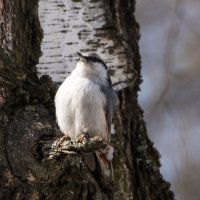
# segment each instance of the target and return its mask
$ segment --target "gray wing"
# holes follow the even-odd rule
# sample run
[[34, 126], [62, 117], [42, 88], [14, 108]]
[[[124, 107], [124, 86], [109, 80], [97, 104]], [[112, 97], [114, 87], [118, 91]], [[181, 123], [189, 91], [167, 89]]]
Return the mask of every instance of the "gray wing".
[[117, 95], [112, 86], [110, 84], [107, 88], [106, 86], [101, 86], [101, 90], [105, 96], [106, 98], [106, 104], [104, 108], [105, 112], [105, 115], [107, 123], [109, 135], [109, 139], [110, 138], [111, 126], [113, 113], [114, 113], [117, 103]]

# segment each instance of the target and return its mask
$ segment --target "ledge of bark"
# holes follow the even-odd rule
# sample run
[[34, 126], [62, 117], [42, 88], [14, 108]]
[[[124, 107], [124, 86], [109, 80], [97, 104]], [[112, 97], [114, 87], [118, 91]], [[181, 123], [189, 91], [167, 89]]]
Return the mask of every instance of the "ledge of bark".
[[59, 141], [55, 141], [54, 140], [53, 145], [51, 141], [47, 141], [49, 142], [44, 144], [44, 149], [50, 149], [50, 152], [49, 159], [51, 159], [60, 155], [63, 154], [69, 155], [70, 154], [79, 154], [90, 153], [100, 149], [104, 149], [107, 145], [107, 144], [103, 138], [99, 136], [95, 136], [91, 138], [89, 138], [89, 137], [82, 141], [78, 141], [67, 139], [65, 139], [62, 143], [58, 144], [57, 142]]

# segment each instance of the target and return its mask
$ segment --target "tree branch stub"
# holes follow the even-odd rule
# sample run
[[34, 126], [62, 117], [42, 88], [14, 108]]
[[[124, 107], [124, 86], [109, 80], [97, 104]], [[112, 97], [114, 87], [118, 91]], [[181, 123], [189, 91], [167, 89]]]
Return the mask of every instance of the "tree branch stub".
[[[61, 155], [62, 154], [68, 155], [69, 154], [80, 154], [93, 152], [97, 150], [105, 148], [107, 145], [107, 143], [102, 137], [98, 136], [93, 136], [95, 137], [87, 138], [87, 140], [82, 140], [84, 141], [69, 140], [65, 139], [62, 143], [58, 143], [57, 140], [52, 144], [50, 154], [48, 158], [49, 159], [53, 159], [53, 158]], [[48, 144], [47, 147], [48, 149]]]

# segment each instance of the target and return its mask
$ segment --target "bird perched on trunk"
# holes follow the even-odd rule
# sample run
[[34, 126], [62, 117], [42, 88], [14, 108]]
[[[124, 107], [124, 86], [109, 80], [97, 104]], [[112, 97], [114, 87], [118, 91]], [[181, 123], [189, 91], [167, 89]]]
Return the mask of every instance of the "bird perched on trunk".
[[[87, 56], [78, 53], [79, 59], [75, 69], [72, 71], [71, 75], [66, 78], [59, 88], [56, 94], [55, 99], [56, 115], [58, 124], [61, 130], [65, 135], [73, 140], [78, 140], [82, 135], [87, 134], [91, 137], [100, 136], [104, 138], [109, 144], [111, 133], [111, 124], [113, 112], [114, 112], [117, 100], [117, 96], [112, 86], [111, 80], [107, 70], [107, 66], [97, 54], [91, 54]], [[108, 145], [105, 149], [102, 149], [95, 152], [97, 156], [101, 169], [103, 177], [107, 179], [113, 179], [112, 165], [111, 162], [114, 150], [112, 146]], [[91, 156], [95, 154], [86, 155], [86, 161], [90, 169], [95, 170], [95, 160]]]

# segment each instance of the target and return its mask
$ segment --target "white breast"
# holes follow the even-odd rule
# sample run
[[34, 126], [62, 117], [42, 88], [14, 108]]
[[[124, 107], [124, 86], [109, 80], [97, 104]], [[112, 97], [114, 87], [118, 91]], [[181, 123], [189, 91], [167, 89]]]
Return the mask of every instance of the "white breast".
[[99, 86], [88, 79], [80, 76], [77, 77], [72, 74], [65, 80], [58, 90], [55, 98], [56, 114], [58, 124], [60, 128], [63, 133], [69, 135], [72, 139], [76, 139], [81, 133], [87, 132], [90, 136], [99, 135], [108, 140], [107, 125], [104, 111], [105, 103], [106, 105], [106, 100], [104, 95], [101, 91]]

